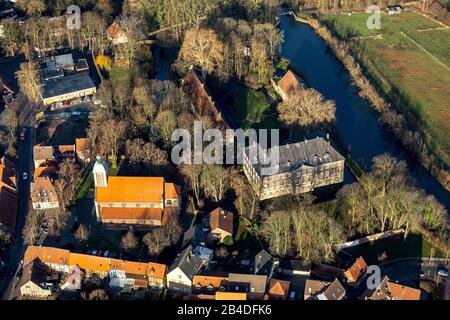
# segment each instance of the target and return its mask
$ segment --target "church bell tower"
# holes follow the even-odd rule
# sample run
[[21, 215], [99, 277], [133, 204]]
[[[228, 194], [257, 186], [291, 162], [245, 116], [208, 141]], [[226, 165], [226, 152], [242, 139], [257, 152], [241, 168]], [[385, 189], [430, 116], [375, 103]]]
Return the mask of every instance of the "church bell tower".
[[108, 181], [107, 170], [107, 166], [101, 159], [100, 155], [97, 155], [97, 159], [95, 165], [94, 163], [93, 172], [95, 187], [107, 187]]

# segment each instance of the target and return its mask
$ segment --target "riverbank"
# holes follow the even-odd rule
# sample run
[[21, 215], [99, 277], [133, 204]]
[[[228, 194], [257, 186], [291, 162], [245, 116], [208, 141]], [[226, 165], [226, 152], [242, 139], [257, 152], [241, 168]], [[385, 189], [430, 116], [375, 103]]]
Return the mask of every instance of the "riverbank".
[[[447, 166], [439, 157], [435, 155], [432, 149], [422, 136], [418, 134], [415, 128], [409, 128], [409, 124], [405, 117], [395, 110], [385, 100], [390, 97], [387, 91], [377, 92], [382, 87], [379, 85], [375, 86], [369, 78], [373, 79], [373, 75], [369, 73], [370, 69], [366, 67], [361, 67], [360, 60], [357, 60], [353, 51], [347, 42], [339, 40], [330, 30], [328, 25], [323, 24], [321, 21], [310, 18], [307, 22], [314, 30], [326, 43], [350, 74], [353, 82], [359, 89], [359, 95], [369, 101], [371, 105], [380, 115], [380, 119], [384, 125], [392, 131], [397, 139], [413, 157], [437, 179], [446, 190], [450, 192], [450, 174]], [[394, 106], [403, 101], [393, 97], [395, 102]], [[301, 19], [303, 23], [305, 19]]]

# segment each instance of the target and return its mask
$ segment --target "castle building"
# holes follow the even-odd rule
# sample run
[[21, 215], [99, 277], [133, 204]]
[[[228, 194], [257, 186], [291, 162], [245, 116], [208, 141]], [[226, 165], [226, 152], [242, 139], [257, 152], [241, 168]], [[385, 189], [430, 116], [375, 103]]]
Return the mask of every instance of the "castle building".
[[[283, 145], [278, 147], [279, 157], [278, 172], [271, 175], [263, 175], [262, 172], [264, 165], [254, 159], [251, 159], [250, 149], [246, 148], [244, 155], [244, 172], [251, 185], [258, 191], [261, 200], [277, 197], [290, 194], [297, 194], [310, 192], [317, 188], [335, 184], [343, 182], [344, 174], [345, 158], [336, 151], [330, 144], [330, 143], [321, 137], [317, 138], [296, 143]], [[269, 150], [269, 154], [272, 152], [277, 150]]]
[[107, 229], [125, 230], [131, 227], [138, 229], [145, 229], [154, 226], [160, 226], [165, 224], [170, 216], [179, 212], [181, 201], [181, 188], [177, 185], [165, 181], [164, 177], [130, 177], [108, 176], [107, 169], [107, 165], [97, 158], [93, 171], [95, 186], [95, 208], [98, 221], [103, 223]]

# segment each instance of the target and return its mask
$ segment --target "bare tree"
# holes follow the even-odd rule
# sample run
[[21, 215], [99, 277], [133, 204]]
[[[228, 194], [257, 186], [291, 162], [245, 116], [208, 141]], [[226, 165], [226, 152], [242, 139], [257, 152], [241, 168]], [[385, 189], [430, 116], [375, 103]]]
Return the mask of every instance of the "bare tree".
[[173, 132], [177, 127], [177, 119], [175, 115], [172, 111], [168, 110], [164, 110], [159, 113], [156, 117], [154, 123], [154, 127], [164, 142], [168, 146], [172, 145], [171, 136]]
[[22, 31], [20, 25], [17, 20], [11, 19], [2, 19], [3, 33], [0, 39], [0, 44], [4, 51], [7, 56], [13, 56], [20, 50], [21, 46], [24, 42], [24, 36]]
[[179, 63], [184, 67], [191, 65], [198, 67], [208, 73], [212, 73], [215, 69], [220, 67], [223, 62], [223, 58], [224, 46], [212, 29], [200, 29], [194, 28], [187, 31], [182, 45], [180, 51], [178, 59]]
[[90, 235], [89, 229], [83, 224], [80, 224], [76, 230], [74, 234], [75, 239], [76, 239], [81, 242], [83, 241], [87, 241], [89, 239]]
[[290, 220], [288, 215], [284, 212], [279, 211], [277, 212], [273, 212], [269, 215], [266, 215], [263, 220], [262, 226], [260, 232], [264, 239], [268, 242], [269, 246], [269, 251], [273, 254], [279, 256], [284, 256], [290, 253], [292, 249], [292, 241], [290, 224]]
[[61, 235], [62, 232], [66, 226], [70, 215], [67, 211], [59, 209], [50, 209], [46, 210], [44, 214], [45, 220], [47, 224], [49, 232], [49, 235], [53, 236], [57, 236]]
[[289, 126], [293, 125], [308, 128], [312, 127], [313, 128], [325, 123], [332, 123], [335, 119], [335, 112], [336, 110], [334, 101], [329, 100], [325, 100], [323, 96], [311, 87], [310, 89], [298, 89], [295, 93], [290, 95], [288, 99], [280, 103], [277, 108], [279, 115], [279, 119], [285, 124]]
[[64, 179], [64, 192], [67, 196], [66, 200], [70, 203], [75, 200], [76, 190], [81, 178], [80, 174], [80, 170], [77, 164], [73, 160], [69, 159], [65, 159], [60, 163], [59, 168], [60, 179]]
[[25, 62], [20, 65], [20, 69], [16, 73], [16, 77], [18, 81], [21, 91], [30, 101], [36, 105], [41, 101], [42, 88], [39, 82], [40, 77], [39, 72], [37, 66], [34, 62]]
[[234, 190], [236, 195], [235, 206], [240, 214], [249, 218], [252, 219], [259, 208], [259, 195], [257, 191], [251, 186], [243, 175], [238, 172], [232, 172], [231, 185]]
[[223, 197], [226, 191], [228, 191], [231, 186], [230, 171], [220, 165], [204, 165], [203, 170], [201, 177], [201, 183], [206, 197], [212, 198], [215, 202], [219, 202]]
[[130, 251], [138, 246], [139, 241], [132, 230], [130, 230], [122, 237], [121, 242], [122, 248], [127, 251]]
[[202, 191], [202, 184], [201, 175], [204, 169], [204, 165], [202, 164], [183, 164], [181, 167], [181, 171], [187, 181], [188, 184], [192, 190], [195, 198], [198, 204], [200, 202], [200, 198]]
[[157, 255], [161, 253], [164, 249], [176, 243], [180, 237], [182, 229], [178, 221], [177, 217], [170, 217], [165, 225], [161, 227], [154, 229], [148, 233], [144, 236], [143, 241], [147, 246], [150, 255]]
[[99, 139], [100, 143], [107, 153], [109, 159], [111, 163], [112, 168], [117, 168], [117, 158], [119, 149], [124, 138], [125, 131], [126, 127], [125, 122], [111, 119], [104, 122], [101, 128]]

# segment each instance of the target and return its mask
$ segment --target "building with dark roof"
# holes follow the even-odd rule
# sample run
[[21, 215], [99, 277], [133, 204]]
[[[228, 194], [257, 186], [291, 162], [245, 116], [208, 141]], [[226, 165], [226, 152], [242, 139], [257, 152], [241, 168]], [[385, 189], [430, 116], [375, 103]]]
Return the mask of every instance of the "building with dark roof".
[[56, 102], [64, 101], [82, 97], [92, 95], [96, 93], [96, 87], [88, 73], [79, 73], [75, 74], [46, 81], [43, 86], [42, 98], [44, 105], [49, 105]]
[[229, 273], [229, 292], [240, 292], [247, 293], [248, 299], [254, 299], [258, 300], [263, 298], [266, 290], [267, 280], [267, 276], [263, 275], [247, 274], [241, 274]]
[[[310, 192], [317, 188], [339, 183], [343, 182], [344, 176], [344, 172], [345, 158], [336, 151], [327, 140], [321, 137], [317, 137], [313, 139], [300, 142], [273, 147], [266, 152], [270, 155], [272, 151], [279, 153], [279, 161], [275, 165], [275, 174], [268, 175], [263, 170], [269, 167], [269, 165], [263, 165], [257, 158], [259, 152], [251, 152], [252, 146], [246, 148], [244, 154], [244, 172], [251, 184], [260, 194], [260, 200], [267, 199], [289, 194], [297, 194]], [[255, 150], [260, 146], [256, 145]]]
[[275, 269], [279, 264], [279, 260], [270, 255], [265, 249], [262, 250], [256, 254], [252, 265], [251, 270], [255, 275], [266, 275], [269, 280], [272, 276]]
[[191, 293], [193, 280], [195, 275], [199, 272], [203, 265], [203, 260], [195, 255], [194, 255], [192, 246], [189, 245], [178, 255], [170, 267], [167, 274], [167, 288], [170, 290], [179, 291], [185, 293]]
[[16, 175], [16, 166], [10, 161], [6, 157], [2, 157], [0, 160], [0, 227], [4, 226], [10, 230], [10, 231], [14, 231], [16, 221], [18, 205], [18, 200]]

